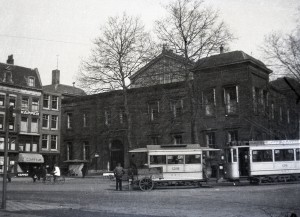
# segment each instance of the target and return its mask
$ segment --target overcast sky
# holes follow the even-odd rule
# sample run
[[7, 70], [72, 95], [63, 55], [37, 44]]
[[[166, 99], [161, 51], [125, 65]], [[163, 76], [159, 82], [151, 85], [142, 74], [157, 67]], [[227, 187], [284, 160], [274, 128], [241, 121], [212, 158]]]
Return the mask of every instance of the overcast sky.
[[[152, 30], [154, 21], [164, 16], [165, 12], [163, 7], [169, 0], [25, 0], [0, 0], [0, 62], [6, 62], [8, 55], [13, 54], [16, 65], [32, 68], [38, 68], [40, 73], [43, 85], [51, 84], [51, 71], [57, 67], [57, 54], [58, 56], [58, 67], [61, 71], [61, 83], [71, 85], [75, 78], [81, 59], [88, 57], [92, 46], [92, 40], [99, 35], [99, 27], [105, 23], [108, 16], [114, 16], [120, 14], [125, 10], [127, 14], [138, 16], [142, 19], [148, 30]], [[251, 55], [256, 58], [261, 58], [257, 47], [262, 44], [264, 36], [272, 31], [290, 32], [295, 26], [297, 16], [297, 9], [300, 5], [300, 0], [207, 0], [205, 4], [210, 5], [219, 10], [222, 18], [228, 25], [232, 32], [238, 39], [231, 44], [230, 50], [241, 50]]]

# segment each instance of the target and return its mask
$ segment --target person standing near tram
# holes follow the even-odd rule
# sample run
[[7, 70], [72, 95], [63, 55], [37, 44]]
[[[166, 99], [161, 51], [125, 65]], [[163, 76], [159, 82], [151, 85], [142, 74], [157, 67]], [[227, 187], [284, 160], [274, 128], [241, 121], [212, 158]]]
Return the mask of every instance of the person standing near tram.
[[122, 191], [122, 178], [125, 173], [124, 169], [123, 168], [119, 162], [114, 170], [114, 174], [116, 179], [116, 190], [118, 190]]

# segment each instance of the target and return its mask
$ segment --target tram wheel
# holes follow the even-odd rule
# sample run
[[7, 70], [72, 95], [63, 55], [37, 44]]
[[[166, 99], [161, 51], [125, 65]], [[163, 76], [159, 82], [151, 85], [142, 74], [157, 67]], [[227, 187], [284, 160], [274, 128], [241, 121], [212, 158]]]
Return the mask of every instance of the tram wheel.
[[153, 189], [154, 183], [151, 178], [146, 178], [148, 177], [141, 179], [139, 182], [139, 186], [142, 191], [149, 191]]

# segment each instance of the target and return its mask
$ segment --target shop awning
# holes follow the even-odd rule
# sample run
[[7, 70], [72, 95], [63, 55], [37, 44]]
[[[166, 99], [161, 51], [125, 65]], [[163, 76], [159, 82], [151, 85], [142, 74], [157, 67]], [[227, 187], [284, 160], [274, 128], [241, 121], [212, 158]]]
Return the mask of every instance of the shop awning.
[[19, 155], [18, 162], [21, 163], [44, 163], [44, 159], [42, 155], [41, 154], [27, 153], [19, 153]]

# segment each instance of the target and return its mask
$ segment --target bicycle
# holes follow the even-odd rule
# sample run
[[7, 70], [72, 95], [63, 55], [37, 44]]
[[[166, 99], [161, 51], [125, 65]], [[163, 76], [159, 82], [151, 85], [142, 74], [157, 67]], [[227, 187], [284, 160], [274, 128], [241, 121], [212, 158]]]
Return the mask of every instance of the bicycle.
[[65, 177], [63, 176], [57, 176], [55, 180], [54, 179], [53, 175], [49, 174], [48, 175], [47, 173], [46, 178], [44, 182], [44, 184], [64, 184], [65, 182]]

